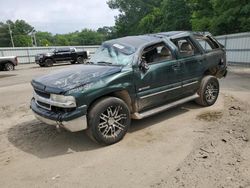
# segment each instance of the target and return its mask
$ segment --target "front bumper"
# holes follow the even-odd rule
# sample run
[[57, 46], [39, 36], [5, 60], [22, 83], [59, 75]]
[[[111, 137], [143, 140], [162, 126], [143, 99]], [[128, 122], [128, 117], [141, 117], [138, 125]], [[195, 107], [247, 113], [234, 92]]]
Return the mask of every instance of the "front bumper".
[[51, 111], [45, 109], [38, 106], [33, 98], [31, 101], [31, 108], [35, 115], [37, 119], [45, 123], [45, 124], [62, 127], [71, 132], [76, 132], [81, 131], [87, 129], [88, 125], [87, 127], [86, 108], [86, 106], [80, 107], [73, 111], [72, 112], [58, 113]]

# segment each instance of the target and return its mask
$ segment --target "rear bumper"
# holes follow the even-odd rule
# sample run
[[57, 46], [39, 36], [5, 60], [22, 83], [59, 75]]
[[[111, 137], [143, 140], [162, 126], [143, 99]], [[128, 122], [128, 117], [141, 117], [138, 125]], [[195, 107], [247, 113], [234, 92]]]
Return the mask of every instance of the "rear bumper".
[[77, 109], [71, 112], [61, 113], [56, 113], [52, 111], [47, 110], [40, 107], [36, 104], [34, 99], [32, 99], [31, 102], [31, 108], [34, 113], [36, 118], [46, 124], [56, 126], [62, 127], [71, 132], [76, 132], [81, 131], [87, 129], [87, 119], [85, 113], [85, 109], [81, 108], [77, 108]]

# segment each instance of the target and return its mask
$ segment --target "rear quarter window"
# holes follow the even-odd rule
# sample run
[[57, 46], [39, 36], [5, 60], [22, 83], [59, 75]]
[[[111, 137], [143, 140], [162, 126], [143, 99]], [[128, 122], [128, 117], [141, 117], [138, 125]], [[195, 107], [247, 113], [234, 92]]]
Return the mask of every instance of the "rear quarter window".
[[194, 36], [197, 41], [204, 50], [204, 51], [209, 52], [215, 50], [219, 48], [220, 47], [208, 38], [205, 36]]

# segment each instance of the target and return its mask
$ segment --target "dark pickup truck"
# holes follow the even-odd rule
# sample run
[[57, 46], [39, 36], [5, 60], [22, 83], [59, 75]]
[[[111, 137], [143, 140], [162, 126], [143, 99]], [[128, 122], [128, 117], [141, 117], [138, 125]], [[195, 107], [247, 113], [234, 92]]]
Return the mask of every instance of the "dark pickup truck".
[[9, 71], [13, 71], [18, 64], [18, 60], [16, 56], [10, 56], [8, 57], [0, 57], [0, 71], [2, 70]]
[[130, 126], [131, 118], [136, 119], [141, 119], [155, 114], [192, 100], [203, 106], [210, 106], [215, 103], [219, 94], [219, 83], [218, 78], [225, 77], [227, 73], [226, 54], [224, 47], [211, 36], [190, 32], [175, 31], [148, 35], [126, 37], [104, 42], [101, 46], [90, 60], [89, 65], [84, 65], [53, 73], [33, 80], [32, 85], [34, 89], [34, 96], [31, 101], [31, 107], [36, 117], [47, 124], [62, 127], [72, 132], [84, 130], [86, 129], [89, 136], [96, 141], [107, 145], [115, 143], [119, 141], [124, 137]]
[[42, 54], [39, 54], [35, 56], [35, 62], [38, 64], [42, 67], [46, 67], [51, 66], [55, 63], [69, 61], [73, 64], [77, 62], [78, 63], [85, 63], [89, 56], [89, 52], [88, 51], [78, 50], [74, 48], [59, 48], [61, 49], [56, 49], [51, 52]]

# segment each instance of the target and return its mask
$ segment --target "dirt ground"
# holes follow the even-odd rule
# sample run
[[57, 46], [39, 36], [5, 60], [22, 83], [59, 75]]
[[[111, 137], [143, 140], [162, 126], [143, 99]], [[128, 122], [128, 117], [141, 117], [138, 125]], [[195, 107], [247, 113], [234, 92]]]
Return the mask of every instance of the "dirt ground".
[[[30, 83], [32, 78], [48, 73], [52, 70], [65, 68], [66, 64], [50, 68], [43, 68], [33, 65], [19, 65], [16, 71], [10, 72], [0, 72], [0, 187], [16, 187], [120, 187], [212, 187], [236, 187], [241, 188], [250, 186], [250, 70], [248, 69], [231, 68], [227, 78], [221, 80], [221, 93], [218, 100], [214, 106], [206, 108], [201, 107], [192, 102], [188, 103], [165, 112], [143, 120], [133, 121], [129, 132], [120, 143], [106, 147], [101, 147], [90, 140], [84, 132], [72, 133], [63, 130], [59, 132], [53, 127], [44, 124], [35, 119], [29, 107], [29, 103], [32, 96], [32, 90]], [[80, 65], [66, 65], [69, 66], [82, 66]]]

